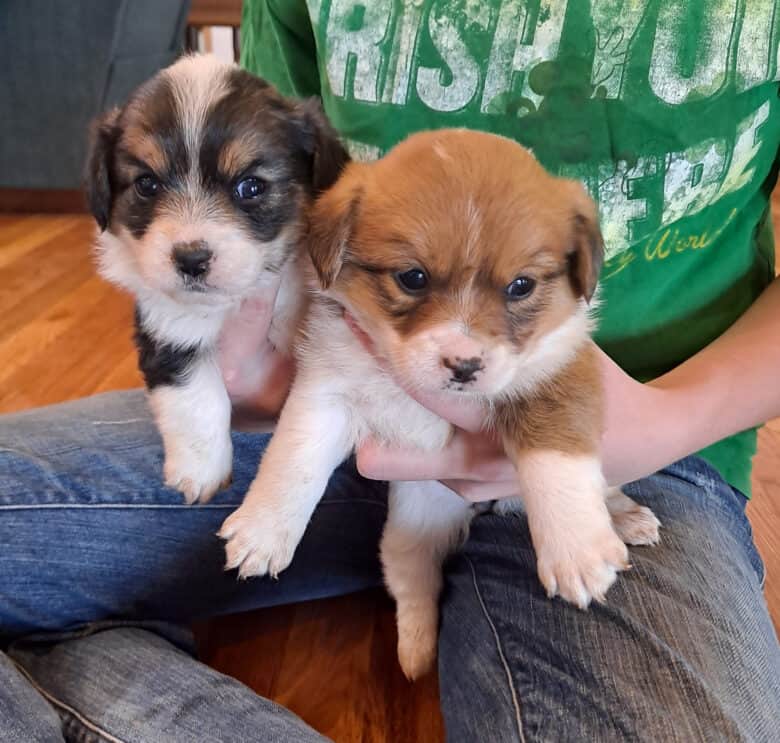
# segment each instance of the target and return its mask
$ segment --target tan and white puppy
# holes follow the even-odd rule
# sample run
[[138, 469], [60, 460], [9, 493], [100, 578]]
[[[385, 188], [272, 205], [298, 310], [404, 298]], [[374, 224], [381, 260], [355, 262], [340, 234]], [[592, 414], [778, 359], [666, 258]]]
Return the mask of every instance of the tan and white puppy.
[[256, 295], [281, 277], [269, 340], [282, 351], [289, 350], [305, 296], [298, 259], [303, 214], [317, 192], [333, 183], [348, 157], [315, 102], [293, 102], [282, 97], [265, 81], [209, 55], [194, 55], [183, 58], [138, 88], [122, 108], [113, 109], [97, 120], [93, 127], [86, 181], [91, 208], [101, 230], [97, 248], [100, 274], [133, 294], [136, 299], [136, 337], [140, 363], [165, 449], [164, 482], [182, 491], [188, 502], [208, 500], [231, 476], [232, 463], [230, 428], [231, 407], [216, 360], [216, 343], [225, 319], [250, 295]]
[[[242, 506], [223, 524], [228, 566], [238, 568], [241, 576], [277, 574], [287, 567], [334, 468], [368, 435], [401, 446], [438, 450], [451, 438], [451, 426], [418, 404], [401, 389], [354, 336], [342, 318], [345, 307], [375, 342], [377, 353], [410, 388], [441, 391], [482, 401], [515, 469], [536, 552], [539, 578], [550, 596], [558, 595], [584, 609], [592, 599], [601, 600], [629, 559], [624, 542], [655, 543], [659, 525], [653, 514], [616, 490], [609, 493], [601, 469], [602, 394], [597, 352], [590, 338], [588, 303], [595, 292], [603, 251], [594, 205], [580, 184], [550, 176], [524, 147], [497, 136], [460, 129], [415, 134], [375, 164], [350, 164], [338, 182], [317, 201], [311, 213], [309, 249], [320, 284], [305, 325], [306, 336], [297, 349], [298, 374], [259, 473]], [[438, 482], [395, 482], [390, 487], [389, 514], [380, 549], [387, 584], [397, 603], [400, 663], [411, 679], [429, 670], [435, 656], [442, 560], [464, 540], [473, 511], [467, 503]], [[518, 501], [503, 501], [501, 510], [517, 509]]]

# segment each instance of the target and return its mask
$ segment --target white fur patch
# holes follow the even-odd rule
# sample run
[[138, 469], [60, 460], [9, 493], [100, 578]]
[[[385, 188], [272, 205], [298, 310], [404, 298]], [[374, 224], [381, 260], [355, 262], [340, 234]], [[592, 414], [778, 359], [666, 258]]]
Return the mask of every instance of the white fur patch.
[[613, 527], [625, 544], [632, 545], [653, 545], [658, 543], [660, 539], [659, 531], [661, 524], [652, 510], [635, 502], [616, 487], [610, 487], [607, 492], [606, 504], [612, 519]]
[[481, 213], [473, 196], [469, 195], [466, 203], [465, 212], [467, 223], [467, 229], [465, 255], [466, 260], [473, 260], [475, 255], [478, 255], [481, 242], [482, 218]]
[[166, 485], [182, 491], [188, 503], [205, 502], [229, 479], [232, 469], [232, 444], [230, 436], [230, 424], [231, 406], [218, 368], [213, 357], [196, 360], [186, 379], [181, 385], [156, 387], [148, 397], [163, 440], [165, 453], [164, 476]]
[[227, 568], [238, 568], [241, 578], [268, 574], [275, 576], [288, 566], [334, 469], [345, 459], [355, 444], [351, 434], [349, 418], [344, 406], [331, 399], [328, 390], [300, 383], [300, 377], [294, 384], [268, 448], [262, 459], [259, 472], [240, 507], [225, 521], [219, 535], [226, 540]]
[[187, 149], [191, 156], [190, 173], [198, 174], [198, 159], [203, 128], [209, 109], [229, 92], [228, 81], [228, 73], [236, 66], [226, 63], [212, 54], [197, 54], [184, 57], [161, 73], [169, 79], [179, 115]]
[[627, 549], [614, 530], [605, 502], [606, 486], [598, 458], [594, 456], [571, 455], [556, 451], [533, 450], [523, 454], [517, 464], [520, 486], [536, 553], [539, 578], [551, 597], [557, 595], [583, 609], [594, 599], [602, 601], [618, 572], [628, 567]]

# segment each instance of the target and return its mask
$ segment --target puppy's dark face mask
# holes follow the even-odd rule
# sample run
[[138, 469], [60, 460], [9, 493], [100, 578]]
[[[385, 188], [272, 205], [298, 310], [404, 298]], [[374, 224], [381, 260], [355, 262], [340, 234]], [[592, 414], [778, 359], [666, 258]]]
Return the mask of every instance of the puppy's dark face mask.
[[333, 183], [348, 158], [315, 102], [293, 103], [283, 98], [265, 81], [207, 55], [183, 58], [138, 89], [123, 108], [106, 113], [93, 127], [87, 174], [87, 190], [92, 211], [103, 233], [99, 241], [101, 273], [134, 292], [161, 292], [178, 301], [217, 303], [235, 301], [253, 290], [284, 265], [297, 246], [302, 215], [313, 195]]

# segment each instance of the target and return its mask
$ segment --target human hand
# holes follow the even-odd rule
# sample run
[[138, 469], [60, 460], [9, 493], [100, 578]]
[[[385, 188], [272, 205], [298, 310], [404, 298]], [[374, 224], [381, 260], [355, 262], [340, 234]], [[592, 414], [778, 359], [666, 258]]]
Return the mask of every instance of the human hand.
[[266, 418], [276, 416], [284, 403], [289, 389], [294, 371], [294, 364], [290, 357], [278, 351], [267, 339], [272, 317], [272, 312], [280, 282], [277, 276], [272, 284], [264, 288], [262, 292], [249, 297], [243, 301], [238, 311], [227, 319], [222, 329], [218, 344], [218, 357], [220, 367], [228, 394], [235, 407], [256, 417]]
[[[517, 496], [517, 474], [496, 436], [484, 430], [487, 415], [483, 407], [454, 393], [422, 393], [405, 385], [402, 379], [396, 377], [396, 382], [421, 404], [454, 425], [455, 431], [450, 443], [440, 452], [426, 452], [388, 447], [373, 440], [366, 441], [357, 451], [357, 466], [362, 475], [371, 479], [397, 481], [437, 479], [469, 501], [480, 501]], [[605, 392], [605, 425], [601, 443], [604, 473], [609, 485], [620, 485], [652, 473], [674, 459], [665, 459], [669, 450], [668, 425], [673, 420], [671, 396], [664, 390], [640, 383], [629, 376], [603, 352], [599, 351]], [[371, 341], [348, 315], [345, 319], [366, 348], [373, 352]]]

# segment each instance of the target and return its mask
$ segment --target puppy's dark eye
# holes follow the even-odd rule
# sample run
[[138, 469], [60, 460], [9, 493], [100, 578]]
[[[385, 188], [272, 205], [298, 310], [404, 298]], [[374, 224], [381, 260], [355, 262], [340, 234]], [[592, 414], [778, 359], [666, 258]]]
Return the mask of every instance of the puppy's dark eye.
[[135, 180], [135, 189], [139, 196], [143, 198], [151, 198], [157, 195], [160, 189], [161, 184], [155, 176], [147, 174], [139, 177]]
[[419, 293], [428, 287], [428, 277], [422, 269], [414, 268], [403, 272], [399, 272], [395, 274], [396, 281], [402, 289], [408, 293], [415, 294]]
[[265, 192], [265, 182], [261, 179], [257, 177], [247, 177], [239, 181], [234, 188], [234, 195], [236, 199], [243, 201], [250, 201], [258, 198]]
[[526, 298], [532, 293], [536, 285], [536, 281], [530, 277], [520, 276], [512, 281], [505, 289], [505, 294], [508, 301], [514, 301]]

